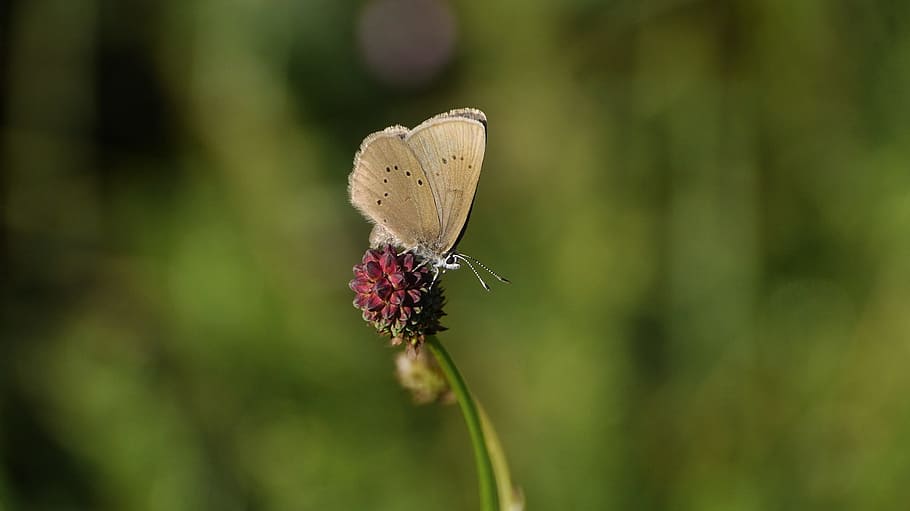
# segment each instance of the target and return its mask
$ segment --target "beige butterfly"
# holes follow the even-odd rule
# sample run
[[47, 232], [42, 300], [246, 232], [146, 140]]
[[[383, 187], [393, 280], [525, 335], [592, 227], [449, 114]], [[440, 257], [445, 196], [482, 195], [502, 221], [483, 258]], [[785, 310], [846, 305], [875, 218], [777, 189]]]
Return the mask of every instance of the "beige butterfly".
[[486, 290], [490, 290], [471, 263], [476, 263], [502, 282], [509, 282], [475, 259], [457, 251], [456, 247], [464, 233], [473, 203], [485, 150], [487, 121], [483, 111], [471, 108], [464, 108], [437, 115], [410, 129], [396, 125], [366, 137], [355, 156], [354, 168], [349, 177], [350, 202], [374, 225], [369, 241], [373, 247], [388, 243], [424, 258], [438, 273], [460, 268], [460, 261], [467, 263]]

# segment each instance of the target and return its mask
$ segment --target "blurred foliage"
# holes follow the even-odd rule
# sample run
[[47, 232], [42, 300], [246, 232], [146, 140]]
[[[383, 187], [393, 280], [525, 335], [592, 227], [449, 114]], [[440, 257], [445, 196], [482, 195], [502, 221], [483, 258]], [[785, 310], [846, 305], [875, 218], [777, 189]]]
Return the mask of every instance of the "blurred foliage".
[[[360, 321], [346, 286], [370, 228], [346, 201], [346, 181], [354, 152], [365, 135], [395, 122], [412, 126], [431, 115], [461, 105], [484, 109], [490, 121], [484, 174], [463, 248], [515, 282], [486, 294], [468, 272], [447, 274], [449, 331], [442, 336], [496, 425], [531, 509], [741, 510], [776, 509], [903, 509], [910, 500], [910, 370], [910, 3], [893, 1], [667, 0], [451, 2], [441, 0], [117, 1], [18, 0], [0, 3], [0, 263], [3, 313], [0, 348], [0, 509], [311, 509], [468, 510], [477, 506], [473, 463], [463, 423], [455, 407], [415, 407], [393, 378], [394, 353]], [[398, 13], [365, 23], [366, 11]]]

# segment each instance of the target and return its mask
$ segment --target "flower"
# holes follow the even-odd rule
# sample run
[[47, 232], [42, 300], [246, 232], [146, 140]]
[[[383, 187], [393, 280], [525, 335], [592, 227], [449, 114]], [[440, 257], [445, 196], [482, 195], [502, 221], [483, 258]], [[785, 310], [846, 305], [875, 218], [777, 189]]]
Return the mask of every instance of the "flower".
[[450, 404], [455, 401], [455, 396], [451, 390], [444, 374], [434, 357], [428, 355], [427, 351], [421, 351], [415, 354], [400, 352], [397, 356], [395, 362], [395, 375], [401, 386], [410, 393], [415, 404], [427, 404], [437, 401]]
[[355, 277], [348, 285], [357, 294], [352, 304], [362, 311], [363, 318], [381, 334], [391, 337], [393, 345], [406, 344], [410, 350], [418, 351], [426, 336], [445, 329], [438, 323], [443, 314], [444, 299], [442, 288], [433, 281], [433, 272], [412, 253], [397, 254], [391, 244], [377, 249], [368, 249], [363, 256], [361, 264], [355, 265], [353, 269]]

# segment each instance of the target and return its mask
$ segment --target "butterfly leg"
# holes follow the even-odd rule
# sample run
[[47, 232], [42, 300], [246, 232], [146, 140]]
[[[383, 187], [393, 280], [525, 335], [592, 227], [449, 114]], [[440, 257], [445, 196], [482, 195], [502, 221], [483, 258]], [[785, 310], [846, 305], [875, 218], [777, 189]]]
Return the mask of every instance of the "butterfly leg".
[[[414, 269], [416, 270], [426, 265], [431, 262], [431, 259], [423, 257], [417, 256], [417, 251], [416, 253], [418, 247], [413, 247], [413, 248], [405, 250], [397, 255], [400, 256], [410, 252], [416, 256], [414, 257], [420, 260], [420, 261]], [[437, 274], [439, 269], [435, 267]]]

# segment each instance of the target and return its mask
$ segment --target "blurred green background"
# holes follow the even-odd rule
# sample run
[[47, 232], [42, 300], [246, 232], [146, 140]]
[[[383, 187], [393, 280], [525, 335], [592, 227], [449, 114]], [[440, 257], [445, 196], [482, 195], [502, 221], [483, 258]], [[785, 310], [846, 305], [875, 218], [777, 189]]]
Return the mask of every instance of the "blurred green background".
[[393, 351], [358, 318], [347, 282], [367, 243], [369, 226], [348, 203], [345, 186], [354, 152], [366, 134], [395, 123], [413, 126], [432, 115], [462, 105], [483, 108], [489, 119], [487, 154], [470, 228], [460, 247], [513, 280], [486, 294], [466, 270], [445, 275], [449, 331], [441, 336], [496, 425], [530, 510], [625, 510], [906, 509], [910, 489], [910, 3], [897, 1], [735, 0], [500, 1], [384, 0], [214, 1], [17, 0], [0, 3], [2, 342], [0, 346], [0, 509], [131, 509], [470, 510], [477, 505], [475, 474], [464, 424], [456, 407], [415, 407], [393, 379]]

